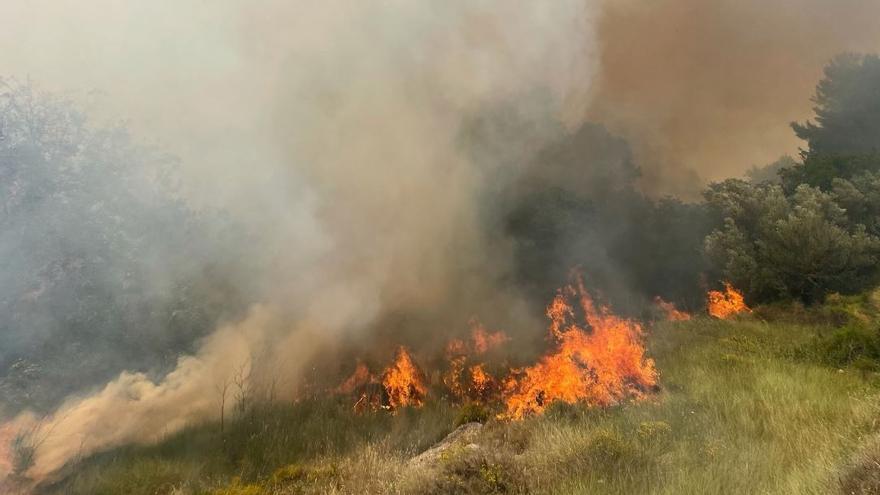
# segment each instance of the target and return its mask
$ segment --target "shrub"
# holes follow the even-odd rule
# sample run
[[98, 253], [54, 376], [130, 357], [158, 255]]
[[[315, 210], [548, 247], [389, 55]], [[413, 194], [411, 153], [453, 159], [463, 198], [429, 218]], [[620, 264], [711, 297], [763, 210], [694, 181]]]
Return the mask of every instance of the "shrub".
[[612, 430], [599, 429], [594, 435], [587, 446], [585, 456], [593, 468], [614, 471], [619, 467], [625, 464], [642, 464], [644, 460], [643, 455], [637, 447]]
[[641, 423], [638, 428], [638, 436], [640, 441], [646, 445], [656, 445], [668, 443], [672, 433], [672, 429], [670, 425], [663, 421], [647, 421]]
[[454, 421], [454, 426], [457, 427], [467, 423], [475, 422], [480, 423], [485, 423], [491, 416], [490, 410], [485, 406], [478, 403], [470, 402], [461, 407]]
[[509, 451], [483, 448], [479, 449], [462, 448], [454, 451], [443, 461], [441, 473], [430, 481], [429, 486], [420, 488], [419, 493], [444, 494], [484, 494], [507, 493], [525, 493], [527, 489], [525, 472]]
[[848, 326], [838, 330], [826, 339], [820, 341], [818, 347], [819, 356], [830, 365], [841, 367], [847, 366], [859, 361], [861, 369], [865, 367], [865, 361], [877, 362], [880, 358], [880, 338], [876, 330], [870, 330], [860, 326]]

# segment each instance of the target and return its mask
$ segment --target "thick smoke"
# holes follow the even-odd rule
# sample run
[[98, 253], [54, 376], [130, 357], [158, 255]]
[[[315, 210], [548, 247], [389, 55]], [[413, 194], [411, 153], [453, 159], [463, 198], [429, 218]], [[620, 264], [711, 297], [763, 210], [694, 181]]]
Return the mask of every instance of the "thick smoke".
[[[270, 290], [242, 323], [223, 326], [163, 379], [128, 372], [93, 393], [70, 399], [46, 419], [23, 413], [12, 424], [33, 432], [40, 445], [32, 475], [43, 476], [75, 457], [127, 442], [148, 442], [193, 422], [218, 417], [220, 392], [237, 374], [248, 374], [254, 387], [277, 388], [282, 398], [295, 394], [295, 378], [322, 345], [367, 338], [383, 318], [401, 312], [422, 314], [421, 336], [488, 313], [512, 323], [528, 317], [515, 288], [497, 283], [510, 269], [511, 247], [486, 237], [480, 217], [482, 196], [498, 180], [513, 182], [522, 161], [509, 150], [535, 153], [530, 144], [490, 133], [464, 153], [462, 124], [497, 103], [528, 101], [515, 110], [517, 122], [538, 143], [553, 132], [533, 129], [558, 121], [574, 128], [585, 116], [605, 123], [632, 141], [646, 191], [692, 194], [701, 180], [736, 175], [798, 146], [785, 122], [804, 119], [809, 112], [808, 97], [825, 61], [837, 51], [877, 49], [879, 6], [862, 0], [776, 0], [771, 2], [722, 0], [557, 0], [552, 2], [461, 0], [438, 2], [331, 0], [320, 2], [157, 1], [145, 2], [38, 0], [0, 3], [0, 73], [29, 75], [50, 89], [89, 92], [95, 111], [106, 118], [128, 117], [136, 135], [149, 136], [183, 160], [183, 187], [191, 204], [221, 207], [253, 232], [248, 256], [262, 260], [269, 269], [252, 275]], [[160, 274], [169, 269], [154, 259], [141, 268]]]
[[691, 195], [699, 191], [699, 179], [714, 180], [740, 175], [751, 166], [771, 163], [784, 153], [795, 155], [800, 144], [786, 123], [805, 120], [811, 113], [810, 98], [824, 66], [832, 56], [845, 51], [877, 51], [880, 47], [880, 2], [858, 0], [657, 0], [607, 0], [599, 24], [601, 68], [587, 115], [630, 139], [643, 170], [642, 185], [647, 191]]
[[[462, 319], [490, 306], [512, 321], [521, 311], [516, 293], [496, 290], [494, 277], [504, 272], [508, 254], [487, 249], [477, 212], [487, 170], [476, 166], [459, 145], [462, 121], [487, 103], [542, 92], [543, 110], [565, 119], [567, 109], [584, 101], [594, 73], [594, 6], [579, 0], [553, 2], [459, 1], [417, 4], [403, 0], [377, 3], [346, 1], [248, 4], [218, 3], [210, 13], [171, 1], [126, 8], [114, 3], [106, 8], [48, 4], [42, 17], [32, 19], [39, 32], [62, 25], [54, 41], [24, 32], [23, 46], [43, 57], [71, 41], [85, 60], [97, 52], [101, 62], [92, 74], [111, 91], [123, 88], [114, 103], [130, 108], [139, 132], [153, 131], [183, 157], [192, 198], [220, 206], [258, 231], [253, 255], [271, 259], [274, 287], [265, 304], [242, 323], [224, 327], [206, 339], [195, 356], [181, 358], [176, 369], [158, 382], [138, 373], [126, 373], [90, 396], [70, 399], [53, 414], [41, 420], [26, 412], [12, 422], [33, 433], [39, 447], [31, 475], [41, 478], [75, 457], [126, 442], [154, 440], [193, 422], [219, 416], [219, 389], [242, 366], [257, 385], [277, 380], [286, 396], [293, 394], [293, 381], [323, 340], [357, 338], [382, 315], [406, 311]], [[142, 95], [129, 92], [115, 71], [129, 67], [150, 81], [174, 84], [144, 88]], [[91, 33], [74, 27], [66, 15], [102, 18], [101, 29]], [[27, 7], [6, 6], [9, 15], [23, 19], [36, 12]], [[207, 68], [205, 81], [191, 65]], [[12, 55], [2, 66], [15, 68]], [[85, 86], [96, 82], [80, 75]], [[167, 33], [188, 34], [178, 40]]]

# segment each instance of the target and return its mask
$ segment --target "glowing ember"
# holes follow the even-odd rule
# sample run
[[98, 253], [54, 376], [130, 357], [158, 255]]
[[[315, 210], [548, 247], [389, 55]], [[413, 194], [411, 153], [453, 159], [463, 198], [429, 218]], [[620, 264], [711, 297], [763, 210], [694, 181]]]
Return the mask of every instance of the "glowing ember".
[[409, 406], [417, 407], [421, 406], [427, 393], [427, 389], [421, 371], [417, 368], [409, 354], [404, 347], [400, 347], [394, 364], [385, 370], [383, 377], [383, 385], [387, 394], [388, 405], [392, 409]]
[[745, 303], [742, 293], [735, 289], [728, 282], [724, 282], [725, 289], [724, 292], [718, 291], [709, 291], [707, 296], [708, 300], [707, 307], [708, 313], [715, 318], [726, 319], [739, 313], [752, 311]]
[[[628, 397], [641, 398], [645, 391], [656, 385], [657, 373], [652, 360], [645, 358], [641, 341], [642, 330], [638, 323], [614, 315], [605, 307], [597, 309], [584, 287], [582, 279], [578, 276], [576, 286], [562, 289], [546, 310], [551, 322], [549, 330], [556, 343], [555, 349], [533, 366], [515, 372], [504, 382], [506, 411], [501, 417], [520, 419], [531, 414], [540, 414], [554, 401], [603, 406], [614, 404]], [[577, 325], [569, 299], [578, 297], [588, 329]]]
[[691, 319], [691, 315], [683, 311], [678, 310], [673, 303], [668, 302], [657, 296], [654, 300], [655, 305], [663, 311], [666, 317], [667, 321], [686, 321]]

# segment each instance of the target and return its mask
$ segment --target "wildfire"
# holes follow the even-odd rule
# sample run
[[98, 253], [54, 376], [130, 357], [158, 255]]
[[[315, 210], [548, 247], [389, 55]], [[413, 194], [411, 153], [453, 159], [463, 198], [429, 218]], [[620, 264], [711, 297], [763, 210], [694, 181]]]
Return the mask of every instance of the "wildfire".
[[667, 321], [686, 321], [691, 319], [691, 315], [688, 313], [677, 309], [673, 303], [668, 302], [657, 296], [656, 296], [654, 300], [655, 305], [663, 311], [666, 317]]
[[[520, 419], [531, 414], [541, 414], [551, 402], [558, 401], [603, 406], [614, 404], [628, 397], [642, 398], [644, 392], [657, 384], [657, 373], [652, 360], [645, 358], [641, 340], [642, 331], [639, 323], [618, 317], [603, 307], [597, 309], [584, 287], [581, 277], [577, 277], [577, 285], [562, 289], [548, 307], [547, 314], [551, 321], [549, 330], [556, 343], [556, 348], [533, 366], [514, 372], [504, 383], [506, 412], [501, 416], [512, 419]], [[575, 322], [574, 309], [568, 300], [578, 297], [588, 330]]]
[[707, 297], [708, 301], [707, 308], [709, 315], [721, 319], [727, 319], [736, 314], [744, 312], [750, 312], [751, 310], [745, 303], [742, 293], [737, 290], [728, 282], [724, 282], [725, 289], [724, 292], [712, 290], [708, 292]]
[[453, 339], [448, 342], [446, 349], [447, 356], [451, 359], [456, 356], [475, 355], [481, 355], [496, 349], [511, 339], [502, 331], [491, 332], [486, 329], [484, 325], [475, 319], [470, 320], [471, 332], [471, 337], [469, 342], [459, 339]]
[[427, 389], [421, 372], [414, 363], [411, 357], [402, 345], [398, 350], [395, 362], [384, 373], [382, 383], [387, 394], [388, 407], [393, 408], [412, 406], [417, 407], [421, 406], [427, 393]]
[[478, 364], [470, 367], [469, 371], [471, 379], [471, 387], [470, 389], [471, 397], [477, 400], [486, 400], [495, 387], [495, 381], [493, 377], [485, 371], [483, 364]]
[[465, 397], [466, 393], [465, 388], [462, 383], [463, 374], [465, 369], [467, 358], [466, 356], [457, 356], [449, 360], [449, 371], [443, 375], [443, 381], [450, 392], [455, 398], [461, 399]]
[[369, 368], [364, 363], [359, 361], [353, 374], [336, 388], [335, 392], [342, 394], [351, 394], [371, 383], [376, 383], [376, 377], [370, 373]]
[[[609, 309], [595, 305], [579, 275], [575, 283], [561, 289], [545, 310], [550, 322], [548, 330], [553, 348], [533, 366], [509, 370], [505, 379], [495, 378], [482, 358], [499, 356], [492, 352], [510, 339], [504, 332], [491, 332], [478, 322], [473, 321], [470, 339], [452, 339], [446, 346], [446, 369], [439, 375], [452, 400], [496, 403], [505, 410], [499, 417], [510, 419], [520, 419], [529, 415], [542, 413], [553, 401], [601, 406], [613, 405], [629, 398], [640, 398], [657, 383], [657, 373], [652, 360], [647, 358], [641, 341], [643, 329], [637, 322], [614, 315]], [[416, 365], [406, 348], [400, 346], [394, 362], [381, 374], [381, 384], [364, 363], [359, 362], [353, 374], [335, 389], [335, 393], [348, 394], [357, 397], [354, 409], [358, 411], [422, 406], [427, 397], [427, 385], [422, 372]], [[690, 316], [670, 306], [670, 318], [685, 319]], [[583, 315], [583, 323], [578, 323], [577, 315]]]
[[503, 331], [491, 332], [487, 331], [485, 327], [479, 322], [472, 320], [471, 324], [473, 328], [472, 333], [473, 352], [478, 355], [484, 354], [492, 350], [497, 348], [509, 340], [509, 338]]
[[449, 365], [448, 371], [443, 375], [443, 382], [451, 394], [455, 399], [485, 402], [497, 391], [496, 380], [486, 371], [483, 363], [467, 364], [474, 359], [496, 349], [510, 339], [503, 331], [489, 332], [479, 321], [471, 320], [471, 337], [469, 342], [459, 339], [453, 339], [447, 344], [446, 354]]

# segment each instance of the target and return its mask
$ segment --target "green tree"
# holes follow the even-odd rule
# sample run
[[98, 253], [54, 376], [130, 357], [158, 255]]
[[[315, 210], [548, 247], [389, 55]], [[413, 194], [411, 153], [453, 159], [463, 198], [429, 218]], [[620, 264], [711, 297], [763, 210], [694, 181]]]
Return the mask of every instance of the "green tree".
[[513, 241], [516, 270], [520, 282], [540, 300], [545, 300], [556, 289], [572, 267], [579, 266], [590, 280], [591, 286], [599, 288], [620, 310], [641, 311], [644, 302], [659, 296], [693, 308], [701, 304], [703, 296], [699, 286], [700, 272], [705, 268], [700, 252], [702, 240], [710, 230], [705, 210], [701, 205], [684, 203], [673, 198], [655, 200], [647, 197], [637, 190], [635, 182], [640, 175], [627, 141], [610, 133], [601, 125], [586, 123], [572, 133], [564, 134], [543, 147], [525, 167], [519, 180], [511, 185], [500, 203], [506, 207], [500, 217], [505, 232]]
[[13, 409], [24, 407], [49, 407], [69, 393], [107, 380], [123, 369], [150, 370], [172, 365], [180, 353], [190, 350], [194, 341], [212, 329], [217, 318], [238, 308], [233, 283], [235, 231], [212, 212], [196, 212], [183, 201], [175, 185], [176, 159], [157, 149], [138, 145], [122, 127], [103, 128], [90, 125], [85, 115], [71, 103], [23, 84], [7, 81], [0, 84], [0, 350], [0, 406]]
[[836, 203], [844, 209], [851, 224], [860, 224], [864, 226], [869, 234], [875, 236], [880, 236], [880, 173], [867, 172], [847, 179], [837, 178], [833, 179], [831, 193]]
[[797, 136], [809, 143], [805, 156], [843, 154], [870, 154], [880, 151], [880, 58], [876, 55], [844, 54], [834, 58], [824, 70], [824, 78], [818, 83], [814, 99], [815, 122], [793, 123], [792, 126]]
[[780, 173], [786, 191], [791, 195], [800, 184], [807, 184], [829, 191], [835, 178], [847, 179], [867, 171], [880, 172], [880, 58], [876, 55], [843, 54], [834, 58], [824, 70], [824, 78], [818, 83], [814, 99], [815, 120], [802, 123], [791, 123], [796, 135], [807, 142], [807, 149], [801, 152], [803, 163], [785, 167]]
[[808, 303], [820, 301], [830, 292], [854, 293], [874, 285], [878, 279], [877, 263], [880, 258], [880, 239], [867, 233], [864, 225], [851, 223], [844, 209], [837, 204], [832, 195], [807, 185], [800, 185], [791, 196], [786, 196], [781, 187], [767, 183], [756, 185], [732, 179], [711, 186], [706, 193], [707, 204], [723, 221], [723, 227], [715, 230], [705, 238], [705, 253], [720, 275], [744, 291], [751, 301], [762, 302], [783, 298], [796, 298]]

